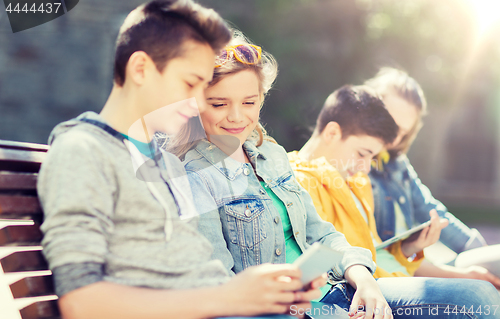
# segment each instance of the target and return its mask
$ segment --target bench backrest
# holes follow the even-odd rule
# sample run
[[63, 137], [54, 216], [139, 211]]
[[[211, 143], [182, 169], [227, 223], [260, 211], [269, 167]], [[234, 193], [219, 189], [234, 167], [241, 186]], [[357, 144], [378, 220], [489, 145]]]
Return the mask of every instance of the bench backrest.
[[36, 182], [39, 169], [48, 149], [48, 145], [15, 142], [0, 140], [0, 306], [0, 319], [17, 319], [60, 318], [50, 270], [42, 254], [40, 244], [42, 237], [39, 227], [44, 216], [36, 193]]

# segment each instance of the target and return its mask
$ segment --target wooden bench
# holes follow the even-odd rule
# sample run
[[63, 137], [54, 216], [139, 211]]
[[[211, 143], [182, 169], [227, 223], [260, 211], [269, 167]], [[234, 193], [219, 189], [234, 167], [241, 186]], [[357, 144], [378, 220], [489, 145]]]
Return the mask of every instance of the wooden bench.
[[40, 243], [42, 236], [39, 227], [44, 216], [36, 193], [36, 182], [39, 169], [48, 149], [48, 145], [15, 142], [0, 140], [0, 319], [51, 319], [60, 318], [51, 273], [41, 251]]

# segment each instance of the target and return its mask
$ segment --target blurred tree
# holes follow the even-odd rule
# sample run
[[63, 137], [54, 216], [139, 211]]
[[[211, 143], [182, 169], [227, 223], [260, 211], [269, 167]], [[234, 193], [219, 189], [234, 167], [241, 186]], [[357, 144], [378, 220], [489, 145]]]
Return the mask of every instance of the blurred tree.
[[[435, 192], [457, 197], [464, 195], [488, 198], [499, 206], [500, 178], [500, 132], [498, 128], [500, 123], [500, 26], [492, 24], [499, 7], [489, 7], [500, 1], [488, 0], [198, 0], [204, 5], [212, 7], [253, 40], [275, 56], [280, 66], [280, 73], [262, 112], [262, 119], [271, 135], [288, 150], [298, 149], [306, 140], [325, 98], [334, 90], [345, 84], [359, 84], [376, 73], [379, 66], [390, 65], [404, 68], [421, 83], [429, 101], [430, 116], [424, 120], [426, 124], [411, 150], [410, 157], [422, 180]], [[122, 0], [116, 3], [102, 0], [88, 0], [79, 4], [74, 10], [53, 22], [16, 34], [12, 33], [5, 13], [0, 13], [0, 138], [45, 143], [53, 125], [87, 110], [99, 110], [108, 96], [112, 81], [113, 42], [126, 13], [144, 0]], [[472, 190], [452, 188], [459, 184], [468, 185]], [[487, 23], [491, 24], [489, 29], [482, 29]]]
[[[309, 135], [308, 128], [312, 126], [326, 96], [345, 83], [359, 84], [374, 74], [378, 67], [385, 65], [399, 66], [405, 69], [421, 83], [432, 108], [457, 108], [469, 93], [465, 82], [472, 81], [470, 69], [486, 62], [479, 58], [481, 51], [490, 53], [486, 63], [498, 65], [500, 61], [498, 54], [480, 47], [477, 42], [475, 20], [465, 0], [443, 0], [439, 1], [425, 0], [325, 0], [231, 1], [203, 0], [202, 3], [213, 7], [257, 43], [276, 57], [280, 66], [280, 74], [263, 111], [263, 120], [274, 137], [289, 150], [299, 148]], [[500, 43], [490, 39], [489, 43]]]

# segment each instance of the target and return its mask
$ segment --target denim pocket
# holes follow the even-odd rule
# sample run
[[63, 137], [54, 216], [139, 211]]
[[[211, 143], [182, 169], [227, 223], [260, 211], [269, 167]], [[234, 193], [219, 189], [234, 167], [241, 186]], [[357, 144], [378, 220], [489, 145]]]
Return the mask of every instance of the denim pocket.
[[266, 231], [264, 226], [265, 222], [262, 216], [265, 210], [264, 204], [260, 199], [250, 198], [240, 198], [224, 205], [224, 209], [226, 214], [228, 227], [228, 235], [231, 242], [236, 245], [244, 247], [251, 248], [257, 245], [267, 237]]

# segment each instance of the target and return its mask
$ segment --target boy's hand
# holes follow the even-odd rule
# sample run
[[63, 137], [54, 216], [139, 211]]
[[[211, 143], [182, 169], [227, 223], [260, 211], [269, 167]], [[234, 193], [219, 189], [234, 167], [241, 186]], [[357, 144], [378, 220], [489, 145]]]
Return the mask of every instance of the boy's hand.
[[263, 314], [282, 314], [289, 313], [291, 304], [301, 304], [317, 297], [318, 294], [314, 290], [300, 291], [302, 289], [301, 276], [301, 272], [297, 267], [290, 264], [264, 264], [262, 265], [250, 267], [235, 276], [227, 283], [222, 286], [223, 294], [221, 298], [225, 298], [226, 304], [232, 306], [231, 312], [233, 315], [252, 316]]
[[425, 248], [435, 243], [439, 240], [440, 236], [441, 230], [447, 226], [449, 222], [445, 219], [440, 219], [435, 209], [432, 209], [429, 213], [431, 219], [431, 225], [425, 228], [421, 231], [411, 236], [406, 240], [402, 241], [401, 245], [401, 249], [403, 253], [407, 258], [421, 251]]
[[321, 292], [319, 288], [323, 287], [326, 283], [327, 276], [326, 273], [317, 278], [305, 287], [302, 289], [305, 291], [300, 291], [296, 292], [297, 299], [302, 299], [303, 301], [290, 306], [290, 314], [298, 318], [304, 318], [304, 313], [306, 313], [311, 307], [310, 301], [321, 297]]

